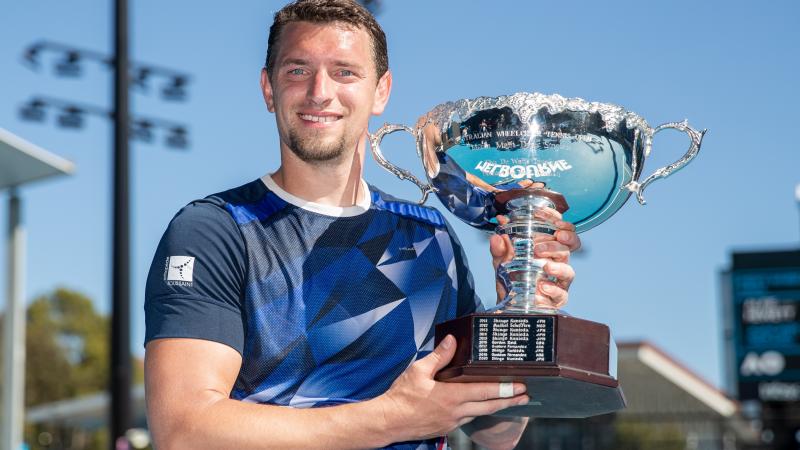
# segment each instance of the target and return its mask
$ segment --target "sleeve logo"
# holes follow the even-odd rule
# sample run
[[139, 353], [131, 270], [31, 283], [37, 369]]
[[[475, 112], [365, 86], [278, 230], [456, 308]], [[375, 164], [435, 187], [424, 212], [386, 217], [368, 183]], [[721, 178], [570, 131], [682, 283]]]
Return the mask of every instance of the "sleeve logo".
[[187, 286], [192, 286], [193, 282], [193, 268], [195, 260], [195, 257], [187, 256], [169, 256], [166, 261], [165, 274], [165, 280], [168, 285]]

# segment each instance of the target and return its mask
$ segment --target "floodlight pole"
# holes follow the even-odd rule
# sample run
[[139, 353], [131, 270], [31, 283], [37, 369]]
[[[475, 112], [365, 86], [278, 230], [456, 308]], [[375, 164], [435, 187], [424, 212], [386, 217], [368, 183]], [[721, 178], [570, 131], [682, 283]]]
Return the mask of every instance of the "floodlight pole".
[[131, 392], [130, 321], [129, 224], [129, 117], [129, 80], [127, 0], [115, 0], [115, 18], [114, 93], [113, 215], [112, 296], [111, 331], [111, 358], [110, 385], [111, 397], [110, 420], [110, 446], [112, 450], [117, 449], [117, 440], [124, 437], [127, 430], [131, 428]]
[[798, 183], [795, 187], [795, 200], [797, 204], [799, 213], [800, 211], [800, 183]]
[[9, 197], [8, 256], [8, 267], [9, 273], [3, 337], [4, 356], [3, 411], [2, 430], [0, 430], [0, 450], [16, 450], [21, 448], [24, 413], [25, 324], [24, 285], [24, 232], [21, 219], [21, 202], [15, 187], [11, 187]]

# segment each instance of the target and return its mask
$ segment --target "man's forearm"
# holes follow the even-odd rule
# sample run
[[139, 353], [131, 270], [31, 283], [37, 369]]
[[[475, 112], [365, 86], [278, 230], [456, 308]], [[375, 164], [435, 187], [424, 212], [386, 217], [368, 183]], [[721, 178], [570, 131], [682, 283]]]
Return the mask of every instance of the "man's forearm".
[[[449, 335], [427, 356], [413, 363], [397, 378], [385, 393], [371, 400], [330, 407], [302, 409], [280, 406], [254, 404], [230, 399], [230, 393], [241, 364], [241, 356], [229, 347], [218, 343], [193, 339], [159, 339], [148, 344], [145, 359], [145, 385], [149, 426], [157, 449], [308, 448], [347, 449], [383, 447], [396, 442], [430, 438], [446, 434], [469, 418], [489, 415], [501, 410], [528, 402], [523, 383], [515, 383], [513, 397], [498, 397], [498, 383], [441, 383], [434, 380], [435, 373], [450, 362], [455, 352], [455, 340]], [[489, 431], [499, 435], [512, 435], [500, 427]]]
[[[235, 448], [294, 449], [320, 448], [333, 449], [354, 449], [383, 447], [403, 438], [395, 433], [384, 418], [383, 408], [379, 401], [373, 400], [330, 407], [305, 409], [248, 403], [222, 397], [203, 406], [194, 405], [183, 412], [180, 416], [165, 420], [160, 423], [150, 423], [154, 433], [155, 447], [160, 450], [184, 449], [228, 449]], [[151, 417], [151, 421], [157, 421], [159, 417]]]
[[518, 442], [529, 420], [527, 417], [511, 417], [489, 416], [478, 417], [460, 428], [471, 438], [474, 442], [482, 446], [493, 450], [508, 449], [514, 448]]

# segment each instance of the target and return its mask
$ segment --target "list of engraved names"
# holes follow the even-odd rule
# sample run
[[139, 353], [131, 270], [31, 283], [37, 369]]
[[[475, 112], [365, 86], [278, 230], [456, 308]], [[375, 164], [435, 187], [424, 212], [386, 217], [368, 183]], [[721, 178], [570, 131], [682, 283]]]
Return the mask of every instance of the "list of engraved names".
[[519, 317], [507, 316], [479, 317], [474, 318], [473, 360], [477, 362], [552, 362], [552, 347], [553, 319], [548, 317]]

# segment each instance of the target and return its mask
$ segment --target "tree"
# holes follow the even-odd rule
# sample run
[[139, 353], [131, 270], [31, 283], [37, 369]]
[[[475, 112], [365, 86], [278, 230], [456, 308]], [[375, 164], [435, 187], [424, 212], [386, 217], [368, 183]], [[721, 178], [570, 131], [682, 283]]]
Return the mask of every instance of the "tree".
[[[48, 294], [36, 298], [27, 308], [25, 398], [25, 406], [33, 406], [65, 399], [106, 391], [109, 383], [109, 318], [99, 313], [90, 299], [81, 293], [60, 287]], [[24, 436], [32, 449], [45, 448], [62, 448], [103, 449], [108, 447], [106, 430], [89, 431], [70, 429], [56, 425], [28, 425]], [[143, 371], [141, 362], [135, 360], [133, 378], [136, 383], [143, 383]]]
[[686, 446], [686, 438], [676, 427], [655, 423], [645, 423], [620, 420], [615, 425], [615, 440], [614, 449], [619, 450], [683, 450]]
[[[33, 405], [106, 390], [108, 383], [109, 320], [97, 312], [89, 298], [75, 291], [59, 288], [50, 294], [39, 297], [29, 306], [27, 315], [28, 327], [26, 375], [26, 404]], [[53, 393], [46, 396], [37, 394], [38, 389]], [[52, 354], [53, 348], [59, 352], [57, 356]], [[57, 386], [53, 386], [53, 377]]]

